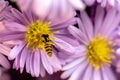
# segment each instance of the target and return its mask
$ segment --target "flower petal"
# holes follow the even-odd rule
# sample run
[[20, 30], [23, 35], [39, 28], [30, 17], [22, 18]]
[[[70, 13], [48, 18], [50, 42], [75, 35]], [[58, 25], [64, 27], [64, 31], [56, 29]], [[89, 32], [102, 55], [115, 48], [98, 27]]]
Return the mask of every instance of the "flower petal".
[[41, 77], [44, 77], [46, 75], [45, 68], [43, 66], [42, 61], [40, 61], [40, 73]]
[[68, 77], [76, 70], [78, 66], [76, 66], [68, 70], [63, 72], [61, 76], [62, 79], [64, 79]]
[[8, 57], [11, 61], [12, 59], [16, 58], [16, 57], [20, 52], [21, 54], [21, 52], [24, 48], [25, 47], [25, 43], [21, 43], [20, 45], [16, 45], [11, 51]]
[[85, 8], [85, 4], [81, 1], [83, 0], [68, 0], [75, 9], [82, 10]]
[[0, 41], [5, 42], [6, 41], [15, 40], [19, 40], [24, 38], [24, 36], [23, 32], [19, 32], [15, 31], [14, 32], [6, 31], [1, 31], [0, 34]]
[[0, 53], [4, 54], [4, 55], [8, 56], [11, 50], [9, 47], [5, 46], [2, 44], [0, 44]]
[[27, 55], [26, 64], [26, 72], [29, 73], [30, 73], [30, 57], [32, 53], [29, 52]]
[[40, 73], [40, 66], [41, 68], [40, 61], [40, 53], [37, 49], [34, 54], [34, 72], [36, 77], [38, 77]]
[[11, 10], [14, 16], [15, 20], [16, 20], [16, 19], [24, 25], [29, 25], [30, 24], [28, 20], [27, 21], [27, 17], [26, 19], [25, 16], [16, 9], [12, 8]]
[[27, 57], [27, 53], [28, 55], [27, 50], [25, 47], [21, 53], [20, 60], [20, 72], [22, 73], [24, 68]]
[[84, 75], [83, 80], [90, 80], [94, 78], [92, 78], [93, 68], [91, 64], [90, 63], [87, 67], [87, 68]]
[[102, 80], [101, 70], [94, 69], [93, 74], [93, 80]]
[[18, 54], [18, 55], [15, 59], [13, 66], [13, 69], [14, 67], [17, 71], [19, 69], [20, 65], [20, 58], [21, 54]]
[[65, 51], [69, 53], [72, 53], [73, 54], [75, 50], [73, 46], [66, 42], [61, 39], [60, 39], [56, 37], [55, 36], [55, 40], [52, 42], [56, 45], [54, 46], [61, 50]]
[[75, 60], [64, 66], [62, 70], [65, 70], [70, 69], [81, 64], [85, 59], [85, 57], [80, 57], [82, 58], [79, 58]]
[[11, 22], [5, 21], [2, 23], [5, 25], [6, 29], [10, 30], [11, 31], [21, 31], [25, 32], [26, 31], [26, 27], [23, 25], [15, 22]]
[[86, 35], [88, 36], [89, 40], [92, 40], [93, 38], [93, 25], [90, 19], [85, 11], [83, 11], [82, 10], [81, 15], [82, 22], [86, 31]]
[[30, 72], [32, 76], [35, 76], [34, 67], [33, 68], [34, 60], [34, 52], [32, 52], [30, 56], [30, 65], [29, 63], [30, 68]]
[[104, 15], [104, 11], [102, 7], [101, 9], [101, 6], [97, 6], [97, 8], [95, 18], [95, 36], [98, 34], [103, 22]]
[[101, 28], [99, 32], [100, 34], [105, 35], [105, 34], [108, 30], [108, 29], [111, 25], [114, 19], [116, 14], [116, 10], [112, 9], [108, 10], [107, 14], [104, 20]]
[[54, 72], [60, 71], [62, 67], [60, 62], [56, 56], [54, 55], [54, 51], [51, 57], [50, 56], [48, 60], [51, 65], [53, 68]]
[[82, 74], [84, 71], [84, 69], [85, 71], [88, 63], [89, 62], [85, 61], [80, 65], [82, 66], [76, 66], [78, 67], [72, 74], [69, 79], [70, 80], [78, 80], [82, 78], [83, 78]]
[[34, 0], [33, 3], [33, 11], [43, 20], [49, 13], [50, 8], [52, 3], [52, 0]]
[[47, 56], [48, 58], [47, 54], [41, 51], [41, 55], [42, 63], [44, 67], [49, 74], [53, 74], [53, 70], [51, 64], [50, 66], [50, 61], [49, 63]]
[[75, 27], [73, 26], [69, 26], [68, 29], [71, 34], [77, 39], [84, 44], [87, 44], [88, 42], [88, 40], [85, 34]]
[[10, 68], [10, 64], [8, 60], [1, 54], [0, 55], [0, 65], [4, 66], [3, 67], [3, 68], [8, 69]]

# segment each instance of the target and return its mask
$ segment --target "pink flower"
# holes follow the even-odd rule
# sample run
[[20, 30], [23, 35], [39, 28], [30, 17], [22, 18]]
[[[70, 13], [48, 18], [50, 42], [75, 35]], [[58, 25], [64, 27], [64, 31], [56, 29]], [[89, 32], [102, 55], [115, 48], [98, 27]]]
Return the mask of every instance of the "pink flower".
[[114, 9], [105, 10], [105, 9], [98, 6], [96, 10], [96, 13], [94, 19], [91, 20], [88, 16], [86, 12], [82, 11], [78, 20], [78, 24], [79, 28], [77, 28], [73, 26], [68, 27], [69, 32], [80, 42], [80, 46], [76, 47], [76, 54], [75, 54], [67, 59], [66, 58], [67, 63], [63, 68], [63, 73], [61, 76], [62, 79], [69, 77], [69, 80], [116, 80], [116, 78], [112, 70], [111, 66], [116, 66], [114, 65], [118, 62], [117, 58], [118, 56], [117, 51], [120, 47], [119, 45], [120, 43], [115, 40], [120, 40], [120, 38], [118, 34], [119, 33], [118, 28], [119, 30], [120, 17], [120, 13], [118, 12]]
[[[40, 17], [43, 17], [48, 15], [52, 15], [52, 17], [54, 13], [54, 16], [58, 17], [59, 16], [63, 16], [69, 19], [74, 16], [74, 10], [70, 3], [66, 0], [14, 0], [19, 6], [22, 10], [25, 10], [30, 9]], [[83, 9], [81, 5], [80, 8], [82, 8]], [[65, 14], [68, 13], [70, 14]]]
[[[72, 44], [73, 43], [75, 46], [74, 42], [75, 42], [73, 38], [68, 32], [66, 29], [68, 25], [71, 25], [76, 23], [76, 19], [69, 19], [63, 21], [60, 17], [52, 18], [47, 15], [44, 19], [43, 17], [39, 18], [30, 10], [24, 11], [22, 13], [15, 9], [11, 9], [11, 14], [9, 14], [5, 17], [8, 19], [4, 21], [5, 29], [7, 29], [1, 32], [0, 33], [0, 40], [1, 42], [10, 41], [14, 41], [14, 45], [15, 45], [12, 49], [8, 57], [11, 60], [15, 59], [13, 66], [14, 69], [15, 67], [18, 71], [19, 67], [22, 74], [24, 67], [26, 68], [26, 72], [31, 74], [32, 76], [36, 76], [37, 78], [40, 74], [43, 78], [45, 75], [47, 70], [48, 75], [49, 74], [53, 74], [53, 72], [57, 72], [57, 71], [61, 70], [61, 60], [58, 56], [58, 53], [61, 52], [66, 52], [66, 54], [70, 55], [74, 53], [74, 48], [72, 45]], [[73, 42], [72, 43], [69, 43], [69, 42]]]

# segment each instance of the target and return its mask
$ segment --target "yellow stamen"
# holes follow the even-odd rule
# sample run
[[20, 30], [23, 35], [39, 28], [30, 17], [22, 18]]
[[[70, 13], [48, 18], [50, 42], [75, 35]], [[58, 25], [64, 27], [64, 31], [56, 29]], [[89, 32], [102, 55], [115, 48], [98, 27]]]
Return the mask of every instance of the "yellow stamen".
[[48, 27], [50, 24], [50, 22], [47, 22], [43, 23], [38, 20], [37, 21], [28, 26], [27, 32], [25, 34], [25, 39], [27, 43], [27, 47], [32, 49], [33, 50], [38, 49], [42, 49], [42, 50], [47, 52], [45, 48], [45, 46], [49, 44], [50, 45], [52, 45], [52, 42], [51, 42], [53, 39], [53, 33], [49, 27]]
[[103, 63], [104, 64], [110, 65], [111, 63], [111, 59], [115, 58], [114, 57], [113, 54], [110, 54], [114, 52], [113, 48], [112, 50], [113, 44], [110, 40], [105, 39], [107, 38], [106, 37], [102, 37], [99, 35], [97, 35], [89, 44], [87, 47], [87, 56], [88, 60], [92, 65], [94, 67], [97, 69], [101, 67], [102, 67]]

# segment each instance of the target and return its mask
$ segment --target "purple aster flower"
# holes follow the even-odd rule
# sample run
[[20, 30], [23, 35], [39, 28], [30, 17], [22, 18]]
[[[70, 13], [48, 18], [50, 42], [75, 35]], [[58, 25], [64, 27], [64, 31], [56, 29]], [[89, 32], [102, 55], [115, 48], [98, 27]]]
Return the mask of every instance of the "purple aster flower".
[[6, 30], [0, 32], [0, 41], [3, 42], [9, 41], [13, 41], [15, 42], [14, 45], [15, 45], [12, 49], [8, 57], [11, 60], [15, 59], [13, 66], [13, 68], [19, 69], [20, 67], [20, 71], [22, 74], [24, 67], [26, 68], [26, 72], [30, 73], [32, 76], [36, 76], [37, 78], [40, 74], [43, 78], [45, 76], [46, 70], [49, 74], [53, 74], [53, 72], [57, 72], [57, 71], [61, 70], [61, 61], [58, 56], [58, 53], [63, 51], [64, 52], [69, 55], [74, 53], [74, 49], [72, 45], [72, 43], [74, 44], [75, 41], [73, 40], [71, 35], [67, 33], [69, 32], [66, 30], [67, 26], [71, 24], [71, 25], [76, 23], [76, 19], [65, 19], [65, 18], [61, 20], [60, 16], [59, 16], [55, 18], [51, 17], [48, 14], [44, 19], [43, 17], [39, 18], [33, 13], [30, 10], [30, 9], [24, 12], [24, 10], [22, 13], [15, 9], [11, 9], [11, 14], [9, 14], [5, 17], [8, 19], [4, 21], [5, 28]]
[[[52, 17], [54, 13], [54, 16], [63, 16], [67, 18], [71, 17], [72, 15], [70, 14], [74, 14], [74, 10], [72, 6], [68, 1], [69, 0], [12, 0], [15, 1], [17, 3], [21, 10], [22, 10], [32, 9], [33, 12], [37, 14], [37, 15], [41, 17], [42, 16], [43, 17], [48, 15], [52, 15]], [[84, 7], [80, 6], [79, 6], [82, 10]], [[66, 16], [66, 13], [70, 13], [68, 14]]]
[[69, 80], [116, 80], [114, 73], [113, 74], [111, 66], [115, 64], [114, 59], [115, 61], [118, 54], [116, 52], [119, 47], [120, 49], [120, 46], [118, 46], [119, 43], [115, 40], [119, 39], [120, 41], [120, 37], [117, 35], [119, 34], [118, 31], [120, 20], [120, 13], [119, 13], [114, 9], [105, 10], [105, 9], [98, 6], [96, 10], [96, 12], [94, 20], [91, 20], [88, 16], [86, 12], [81, 12], [80, 17], [78, 20], [79, 29], [73, 26], [68, 27], [69, 32], [80, 42], [80, 46], [76, 47], [76, 54], [75, 54], [66, 60], [67, 62], [67, 63], [63, 68], [64, 71], [60, 78], [65, 78], [69, 77]]

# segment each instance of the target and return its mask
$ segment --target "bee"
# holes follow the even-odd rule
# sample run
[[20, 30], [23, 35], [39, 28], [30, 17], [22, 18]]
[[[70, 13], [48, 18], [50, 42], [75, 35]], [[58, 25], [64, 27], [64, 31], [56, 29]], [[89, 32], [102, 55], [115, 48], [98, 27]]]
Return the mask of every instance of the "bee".
[[42, 37], [43, 37], [44, 47], [46, 52], [48, 56], [52, 56], [52, 43], [50, 39], [48, 34], [43, 34]]

